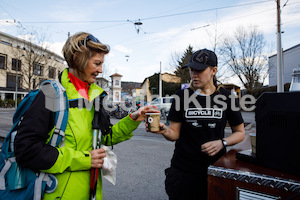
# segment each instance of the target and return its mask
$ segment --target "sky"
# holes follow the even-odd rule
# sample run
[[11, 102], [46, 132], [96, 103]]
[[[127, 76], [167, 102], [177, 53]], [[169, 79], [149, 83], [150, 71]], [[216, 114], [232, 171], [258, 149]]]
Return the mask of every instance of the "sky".
[[[91, 33], [103, 43], [110, 45], [111, 51], [105, 58], [105, 78], [114, 73], [123, 75], [122, 81], [130, 81], [141, 82], [147, 77], [159, 72], [161, 66], [162, 72], [174, 72], [174, 59], [182, 54], [190, 44], [196, 50], [205, 48], [209, 49], [213, 48], [212, 36], [216, 33], [220, 36], [232, 35], [238, 26], [247, 27], [251, 25], [256, 27], [262, 32], [267, 43], [266, 54], [276, 53], [277, 38], [276, 33], [277, 18], [276, 0], [212, 0], [208, 1], [198, 0], [153, 0], [149, 1], [143, 0], [92, 0], [88, 1], [68, 0], [54, 0], [50, 1], [30, 0], [0, 0], [0, 31], [17, 37], [26, 38], [24, 35], [20, 35], [20, 30], [31, 32], [35, 30], [38, 34], [47, 36], [45, 40], [51, 50], [60, 55], [62, 47], [68, 36], [69, 31], [71, 35], [77, 32], [82, 31]], [[282, 48], [287, 49], [300, 43], [300, 0], [285, 0], [281, 2], [282, 40]], [[233, 82], [240, 86], [242, 85], [233, 79], [229, 79], [224, 82]], [[137, 21], [143, 23], [139, 27], [134, 25]]]

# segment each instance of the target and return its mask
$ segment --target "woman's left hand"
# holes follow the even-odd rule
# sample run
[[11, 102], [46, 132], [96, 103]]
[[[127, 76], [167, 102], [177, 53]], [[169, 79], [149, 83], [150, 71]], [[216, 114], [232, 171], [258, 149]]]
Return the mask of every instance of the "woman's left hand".
[[157, 108], [157, 107], [153, 105], [148, 105], [143, 107], [142, 107], [138, 109], [138, 110], [134, 112], [130, 115], [133, 120], [138, 121], [143, 121], [146, 117], [146, 113], [160, 113], [159, 109], [158, 111]]
[[209, 155], [209, 156], [213, 156], [215, 155], [224, 147], [222, 141], [220, 140], [215, 140], [213, 141], [212, 141], [205, 143], [202, 145], [201, 146], [201, 151]]

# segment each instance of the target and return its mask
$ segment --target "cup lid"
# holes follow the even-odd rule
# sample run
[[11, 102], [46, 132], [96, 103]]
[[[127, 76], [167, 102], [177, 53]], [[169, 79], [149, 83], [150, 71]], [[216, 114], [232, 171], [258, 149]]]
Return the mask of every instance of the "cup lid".
[[146, 115], [160, 115], [162, 113], [146, 113]]

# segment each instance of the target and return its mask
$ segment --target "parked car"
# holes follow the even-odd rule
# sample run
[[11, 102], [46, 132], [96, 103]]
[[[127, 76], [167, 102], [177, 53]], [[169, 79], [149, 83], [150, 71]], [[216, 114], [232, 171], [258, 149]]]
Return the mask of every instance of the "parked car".
[[150, 103], [150, 105], [154, 105], [158, 107], [160, 111], [161, 110], [165, 110], [168, 113], [170, 109], [172, 102], [174, 98], [172, 97], [161, 97], [163, 98], [158, 98], [154, 100]]

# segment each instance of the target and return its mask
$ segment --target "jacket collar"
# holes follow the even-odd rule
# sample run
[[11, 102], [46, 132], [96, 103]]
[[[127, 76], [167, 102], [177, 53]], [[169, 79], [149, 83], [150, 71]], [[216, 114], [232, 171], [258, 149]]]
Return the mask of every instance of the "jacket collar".
[[[77, 91], [75, 87], [70, 80], [68, 74], [69, 71], [67, 67], [66, 69], [64, 69], [60, 77], [61, 84], [63, 85], [66, 90], [69, 100], [74, 99], [82, 98], [82, 97]], [[94, 83], [92, 84], [91, 84], [88, 91], [89, 101], [92, 101], [98, 96], [102, 94], [105, 91]]]

